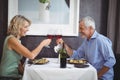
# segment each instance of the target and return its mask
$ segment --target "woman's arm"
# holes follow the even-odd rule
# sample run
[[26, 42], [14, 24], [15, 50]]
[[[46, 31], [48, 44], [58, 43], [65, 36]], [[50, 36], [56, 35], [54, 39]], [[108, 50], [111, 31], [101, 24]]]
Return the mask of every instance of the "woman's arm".
[[46, 46], [50, 44], [51, 40], [52, 39], [46, 39], [41, 42], [35, 49], [31, 51], [29, 50], [18, 41], [17, 38], [11, 37], [10, 39], [9, 37], [8, 43], [8, 47], [10, 50], [14, 50], [18, 53], [24, 56], [25, 57], [32, 59], [33, 59], [37, 56], [44, 46]]

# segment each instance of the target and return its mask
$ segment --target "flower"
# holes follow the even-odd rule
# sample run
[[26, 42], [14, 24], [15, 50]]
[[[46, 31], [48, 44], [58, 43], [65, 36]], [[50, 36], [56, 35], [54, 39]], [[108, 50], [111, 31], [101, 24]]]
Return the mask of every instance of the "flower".
[[44, 3], [50, 3], [50, 0], [39, 0], [39, 2]]
[[44, 4], [47, 3], [48, 3], [45, 9], [48, 10], [49, 10], [50, 6], [50, 0], [39, 0], [39, 2]]
[[63, 45], [59, 44], [58, 45], [54, 47], [54, 51], [57, 53], [60, 52], [58, 51], [62, 49], [62, 46]]

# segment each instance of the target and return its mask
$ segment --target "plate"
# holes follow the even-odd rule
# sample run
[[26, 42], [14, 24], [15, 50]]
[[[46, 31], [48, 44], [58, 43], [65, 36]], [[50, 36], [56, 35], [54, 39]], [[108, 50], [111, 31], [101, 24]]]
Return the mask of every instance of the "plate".
[[89, 65], [85, 64], [84, 65], [80, 64], [74, 64], [74, 67], [79, 68], [84, 68], [89, 67]]
[[71, 59], [66, 61], [70, 64], [81, 64], [82, 65], [87, 64], [87, 60], [83, 59], [78, 60], [74, 59]]
[[27, 62], [30, 64], [45, 64], [49, 62], [50, 61], [45, 58], [40, 58], [42, 59], [35, 59], [31, 60], [31, 59]]

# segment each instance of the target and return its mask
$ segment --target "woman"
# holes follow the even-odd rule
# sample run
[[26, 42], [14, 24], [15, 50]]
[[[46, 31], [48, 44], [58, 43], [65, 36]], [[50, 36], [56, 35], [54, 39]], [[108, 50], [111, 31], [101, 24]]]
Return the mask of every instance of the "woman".
[[19, 15], [17, 15], [14, 17], [13, 18], [10, 23], [8, 31], [8, 35], [5, 40], [3, 49], [3, 53], [0, 66], [0, 76], [6, 76], [15, 77], [19, 76], [18, 72], [18, 68], [19, 62], [22, 56], [26, 57], [30, 59], [34, 59], [39, 53], [42, 49], [43, 47], [49, 45], [51, 41], [51, 39], [46, 39], [41, 42], [35, 49], [31, 51], [26, 48], [26, 47], [21, 44], [20, 39], [21, 37], [25, 36], [31, 23], [28, 19], [23, 16]]

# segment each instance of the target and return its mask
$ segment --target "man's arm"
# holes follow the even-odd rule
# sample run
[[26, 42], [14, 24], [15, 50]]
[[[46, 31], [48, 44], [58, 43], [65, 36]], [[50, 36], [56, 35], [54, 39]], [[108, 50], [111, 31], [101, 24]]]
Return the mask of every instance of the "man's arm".
[[109, 67], [105, 66], [101, 67], [103, 68], [98, 72], [98, 78], [99, 78], [106, 73], [109, 69]]
[[72, 48], [71, 48], [65, 43], [64, 42], [65, 48], [66, 50], [68, 55], [71, 56], [72, 56], [73, 52]]

